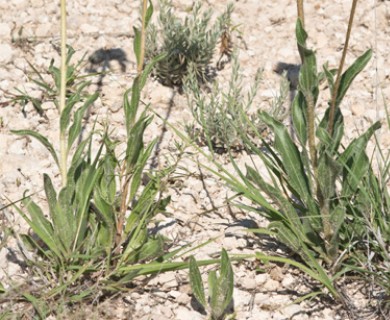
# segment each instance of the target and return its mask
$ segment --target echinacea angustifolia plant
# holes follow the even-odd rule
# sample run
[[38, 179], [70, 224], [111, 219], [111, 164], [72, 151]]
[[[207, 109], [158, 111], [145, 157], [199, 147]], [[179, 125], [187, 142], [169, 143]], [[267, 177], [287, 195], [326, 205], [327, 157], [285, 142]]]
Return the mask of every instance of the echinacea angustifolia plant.
[[[209, 169], [227, 182], [229, 186], [241, 196], [251, 201], [254, 205], [246, 205], [236, 202], [236, 206], [262, 214], [270, 222], [268, 228], [252, 230], [258, 233], [263, 233], [273, 236], [288, 247], [302, 259], [303, 263], [291, 259], [258, 253], [257, 257], [261, 260], [283, 262], [298, 267], [326, 287], [334, 298], [345, 301], [337, 288], [339, 277], [352, 269], [354, 254], [362, 251], [362, 225], [366, 210], [375, 203], [374, 196], [368, 196], [369, 192], [363, 192], [365, 181], [376, 182], [370, 162], [365, 150], [368, 143], [374, 132], [380, 128], [380, 123], [376, 122], [362, 134], [347, 145], [343, 144], [344, 124], [341, 108], [342, 101], [354, 79], [366, 66], [372, 55], [371, 50], [366, 51], [346, 70], [342, 71], [350, 33], [349, 29], [341, 63], [336, 75], [325, 66], [322, 73], [318, 72], [314, 50], [307, 49], [306, 42], [307, 36], [302, 23], [303, 19], [299, 18], [296, 25], [296, 35], [302, 62], [300, 70], [297, 92], [292, 107], [291, 114], [294, 133], [284, 124], [272, 115], [263, 111], [258, 113], [259, 119], [273, 131], [274, 140], [272, 144], [266, 142], [259, 131], [256, 136], [264, 142], [261, 149], [252, 136], [246, 132], [241, 136], [246, 148], [261, 159], [264, 167], [268, 172], [269, 180], [265, 178], [265, 174], [251, 164], [246, 164], [246, 173], [231, 159], [236, 169], [236, 175], [229, 172], [214, 160], [218, 170]], [[314, 116], [319, 93], [319, 83], [324, 74], [331, 94], [329, 107], [318, 124]], [[246, 125], [257, 131], [255, 126], [245, 114], [245, 110], [241, 110], [243, 119], [247, 119]], [[307, 298], [324, 292], [321, 290], [309, 294]], [[366, 203], [365, 207], [355, 204]], [[351, 17], [355, 13], [351, 9]], [[353, 25], [350, 19], [349, 26]]]
[[[146, 165], [157, 140], [146, 145], [143, 140], [145, 130], [151, 121], [146, 108], [140, 112], [140, 100], [141, 92], [154, 65], [166, 56], [162, 53], [144, 66], [143, 59], [144, 54], [145, 30], [154, 10], [152, 4], [143, 0], [142, 29], [135, 29], [134, 51], [137, 59], [138, 73], [130, 89], [123, 96], [124, 124], [127, 133], [125, 153], [117, 151], [118, 142], [113, 142], [107, 129], [100, 132], [100, 143], [97, 147], [92, 137], [99, 132], [94, 130], [84, 138], [77, 142], [82, 126], [83, 117], [88, 108], [97, 100], [98, 93], [88, 94], [86, 89], [90, 83], [74, 75], [75, 68], [71, 63], [72, 50], [62, 51], [62, 68], [50, 67], [54, 77], [54, 82], [39, 86], [51, 89], [60, 95], [51, 97], [58, 108], [60, 129], [60, 151], [42, 134], [29, 130], [20, 130], [13, 133], [38, 139], [48, 150], [61, 172], [61, 187], [57, 190], [49, 175], [44, 174], [43, 181], [48, 211], [46, 216], [43, 209], [30, 196], [23, 200], [23, 207], [15, 206], [30, 227], [32, 232], [23, 236], [24, 242], [30, 250], [34, 250], [36, 255], [25, 254], [31, 275], [40, 275], [41, 282], [34, 282], [29, 290], [22, 293], [25, 300], [31, 302], [41, 318], [45, 318], [51, 311], [50, 301], [61, 298], [66, 303], [74, 303], [86, 299], [97, 299], [105, 294], [126, 288], [135, 277], [188, 267], [186, 262], [170, 262], [180, 252], [180, 248], [170, 254], [165, 251], [165, 241], [161, 236], [152, 236], [148, 230], [149, 223], [158, 212], [163, 212], [170, 199], [162, 196], [162, 181], [172, 168], [159, 171], [146, 170]], [[62, 2], [62, 19], [65, 20], [65, 3]], [[143, 175], [148, 175], [148, 182], [142, 183]]]
[[231, 315], [227, 315], [227, 310], [232, 301], [234, 285], [234, 274], [229, 257], [225, 249], [222, 248], [219, 275], [217, 275], [217, 271], [210, 271], [208, 275], [208, 292], [209, 298], [207, 301], [204, 287], [198, 265], [194, 257], [190, 257], [189, 264], [189, 274], [191, 287], [194, 295], [197, 300], [210, 315], [210, 320], [232, 319]]
[[[344, 134], [344, 124], [340, 105], [353, 80], [367, 64], [371, 56], [371, 49], [364, 53], [343, 73], [339, 73], [335, 82], [333, 73], [324, 68], [332, 98], [328, 109], [319, 124], [316, 124], [314, 114], [319, 92], [319, 78], [314, 51], [306, 47], [307, 35], [302, 24], [302, 20], [298, 19], [296, 27], [297, 42], [302, 61], [299, 79], [298, 91], [292, 106], [293, 128], [297, 138], [295, 142], [286, 126], [265, 112], [259, 113], [260, 118], [271, 128], [275, 137], [274, 146], [267, 145], [267, 152], [262, 152], [247, 139], [248, 145], [261, 158], [271, 177], [271, 183], [267, 182], [256, 169], [248, 165], [246, 175], [239, 171], [245, 186], [244, 195], [258, 205], [262, 206], [263, 210], [259, 211], [256, 206], [249, 208], [266, 216], [270, 222], [268, 230], [257, 230], [257, 232], [266, 232], [274, 236], [300, 256], [309, 268], [304, 270], [327, 287], [335, 298], [340, 298], [335, 283], [339, 275], [347, 271], [350, 254], [345, 254], [359, 248], [354, 246], [361, 238], [355, 231], [357, 224], [357, 215], [363, 215], [355, 205], [360, 193], [361, 182], [371, 172], [370, 163], [365, 151], [368, 142], [375, 131], [381, 126], [376, 122], [363, 134], [344, 147], [341, 142]], [[264, 196], [273, 201], [271, 205]], [[241, 184], [237, 191], [244, 190]], [[260, 253], [259, 258], [266, 258]]]
[[202, 11], [202, 6], [200, 1], [195, 2], [190, 13], [183, 21], [174, 15], [171, 2], [167, 0], [162, 0], [158, 26], [151, 24], [148, 27], [146, 47], [146, 59], [150, 59], [163, 52], [167, 55], [155, 64], [153, 71], [154, 75], [164, 84], [168, 86], [181, 86], [184, 80], [188, 75], [191, 70], [195, 75], [198, 82], [205, 82], [209, 80], [211, 75], [210, 66], [215, 50], [217, 44], [222, 34], [224, 26], [230, 24], [231, 15], [233, 7], [230, 3], [226, 10], [217, 20], [212, 26], [211, 23], [211, 10], [207, 11]]

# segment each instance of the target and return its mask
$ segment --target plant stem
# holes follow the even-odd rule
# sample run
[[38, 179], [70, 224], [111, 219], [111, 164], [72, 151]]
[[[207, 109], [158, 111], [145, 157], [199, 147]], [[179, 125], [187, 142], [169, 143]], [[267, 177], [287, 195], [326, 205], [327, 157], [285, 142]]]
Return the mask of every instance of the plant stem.
[[145, 52], [145, 46], [146, 22], [147, 4], [147, 0], [143, 0], [142, 15], [142, 20], [141, 35], [141, 39], [140, 58], [139, 63], [137, 67], [137, 71], [138, 75], [140, 75], [143, 69], [144, 60]]
[[348, 48], [351, 31], [357, 3], [357, 0], [353, 0], [350, 15], [346, 37], [345, 44], [343, 49], [342, 56], [339, 66], [335, 83], [332, 94], [331, 101], [331, 106], [329, 114], [328, 132], [331, 137], [333, 135], [334, 121], [337, 104], [337, 97], [342, 73]]
[[[119, 254], [121, 249], [120, 245], [122, 241], [122, 237], [125, 218], [126, 211], [128, 206], [129, 198], [128, 200], [129, 190], [129, 185], [131, 180], [130, 173], [130, 169], [128, 164], [125, 160], [121, 170], [121, 175], [123, 179], [123, 182], [121, 186], [121, 194], [122, 194], [120, 207], [120, 211], [117, 223], [116, 232], [116, 237], [115, 241], [116, 245], [115, 253]], [[141, 40], [140, 57], [139, 62], [137, 66], [137, 78], [141, 75], [143, 69], [145, 49], [146, 25], [147, 0], [143, 0], [141, 30]]]
[[304, 26], [304, 11], [303, 0], [297, 0], [297, 6], [298, 18], [301, 20], [303, 28], [304, 28], [305, 24]]
[[[61, 64], [60, 93], [60, 99], [59, 108], [60, 118], [66, 106], [66, 95], [67, 61], [67, 51], [66, 44], [67, 40], [66, 33], [66, 0], [61, 0]], [[66, 132], [60, 129], [60, 169], [62, 180], [62, 187], [66, 186], [67, 182], [67, 155], [68, 151], [67, 149]]]

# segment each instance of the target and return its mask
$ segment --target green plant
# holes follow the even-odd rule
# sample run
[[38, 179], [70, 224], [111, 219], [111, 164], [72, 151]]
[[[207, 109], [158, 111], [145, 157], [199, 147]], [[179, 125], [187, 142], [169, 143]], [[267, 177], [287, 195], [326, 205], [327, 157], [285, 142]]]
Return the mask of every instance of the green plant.
[[[130, 89], [124, 93], [123, 106], [125, 114], [124, 124], [127, 132], [125, 153], [117, 151], [118, 143], [111, 140], [108, 127], [99, 134], [101, 142], [96, 148], [92, 138], [99, 132], [95, 129], [84, 139], [76, 143], [81, 131], [83, 115], [98, 97], [98, 93], [92, 94], [85, 93], [90, 82], [75, 76], [76, 68], [71, 63], [73, 49], [62, 50], [62, 64], [60, 69], [50, 64], [54, 85], [44, 82], [37, 84], [60, 95], [52, 97], [59, 113], [59, 154], [51, 142], [40, 133], [30, 130], [16, 130], [15, 134], [29, 136], [38, 140], [46, 147], [57, 165], [61, 174], [61, 186], [58, 191], [48, 174], [43, 175], [45, 198], [48, 208], [48, 217], [40, 206], [29, 196], [22, 200], [23, 207], [15, 205], [16, 209], [32, 229], [32, 233], [23, 235], [23, 243], [37, 254], [33, 256], [24, 251], [32, 280], [38, 274], [40, 281], [31, 282], [29, 290], [11, 289], [8, 293], [11, 297], [14, 290], [34, 306], [40, 318], [45, 318], [51, 311], [50, 301], [61, 299], [64, 304], [76, 303], [85, 299], [97, 299], [115, 291], [125, 289], [133, 279], [139, 276], [186, 268], [187, 262], [170, 262], [178, 255], [182, 248], [166, 253], [164, 238], [151, 235], [148, 229], [149, 223], [158, 212], [163, 212], [170, 199], [162, 197], [163, 181], [174, 168], [170, 167], [160, 171], [149, 171], [144, 169], [157, 140], [145, 145], [143, 139], [145, 130], [153, 118], [147, 115], [148, 107], [140, 112], [140, 99], [141, 93], [153, 66], [166, 55], [158, 55], [144, 67], [142, 44], [146, 28], [153, 11], [152, 3], [147, 6], [144, 0], [142, 30], [135, 29], [134, 51], [137, 59], [138, 73]], [[66, 18], [64, 1], [62, 3], [62, 20]], [[66, 39], [64, 32], [66, 25], [62, 23], [62, 42]], [[142, 183], [144, 174], [148, 176], [148, 182]], [[204, 260], [204, 264], [215, 263]]]
[[[325, 285], [334, 297], [341, 299], [335, 284], [340, 275], [349, 270], [350, 252], [360, 249], [356, 244], [361, 240], [356, 229], [363, 214], [355, 205], [361, 194], [362, 180], [366, 178], [371, 170], [370, 163], [365, 151], [368, 141], [381, 124], [375, 123], [363, 134], [344, 147], [341, 142], [344, 131], [343, 118], [340, 107], [341, 102], [353, 80], [367, 64], [371, 56], [371, 49], [363, 54], [340, 76], [341, 65], [338, 75], [339, 80], [335, 82], [333, 74], [324, 65], [324, 71], [332, 96], [328, 109], [320, 123], [316, 126], [314, 114], [319, 91], [319, 75], [314, 52], [306, 47], [307, 35], [299, 18], [295, 30], [302, 60], [299, 80], [298, 93], [293, 102], [292, 111], [293, 126], [297, 140], [293, 139], [285, 125], [265, 112], [260, 112], [259, 116], [273, 131], [275, 138], [273, 147], [264, 142], [267, 149], [265, 153], [254, 145], [249, 138], [245, 140], [249, 149], [257, 154], [262, 160], [269, 173], [271, 182], [266, 181], [256, 169], [247, 164], [245, 174], [235, 166], [244, 184], [239, 183], [235, 178], [230, 181], [233, 188], [252, 201], [256, 206], [245, 206], [246, 209], [255, 211], [265, 216], [270, 222], [268, 230], [260, 229], [254, 232], [271, 234], [299, 255], [309, 268], [295, 262], [293, 263]], [[258, 253], [258, 257], [265, 260], [286, 261], [290, 259], [270, 258]], [[258, 210], [258, 205], [262, 205], [262, 210]]]
[[[389, 215], [390, 209], [390, 197], [388, 187], [390, 162], [389, 161], [390, 154], [381, 149], [378, 139], [376, 139], [378, 174], [374, 174], [372, 167], [362, 179], [360, 188], [353, 207], [351, 207], [351, 213], [349, 217], [356, 220], [356, 226], [353, 231], [362, 239], [359, 244], [362, 250], [358, 251], [351, 257], [354, 262], [352, 269], [362, 274], [369, 282], [380, 286], [384, 291], [384, 297], [390, 295], [390, 256], [389, 252], [390, 244], [390, 219]], [[383, 300], [385, 304], [389, 305], [385, 298]], [[389, 117], [387, 125], [389, 125]]]
[[217, 20], [217, 22], [210, 27], [211, 11], [202, 13], [202, 7], [201, 2], [196, 2], [192, 8], [191, 14], [182, 21], [176, 17], [172, 11], [172, 6], [170, 1], [163, 0], [161, 3], [161, 8], [159, 16], [159, 29], [155, 24], [150, 24], [148, 28], [146, 47], [146, 58], [150, 59], [162, 53], [166, 53], [166, 56], [155, 64], [153, 72], [164, 85], [171, 86], [181, 86], [184, 80], [188, 75], [191, 70], [196, 76], [197, 81], [202, 82], [206, 82], [210, 77], [210, 72], [209, 68], [218, 40], [222, 34], [224, 26], [230, 23], [230, 17], [233, 9], [233, 5], [228, 5], [226, 11]]
[[[209, 149], [221, 153], [231, 150], [240, 151], [246, 147], [242, 137], [247, 134], [255, 138], [255, 133], [252, 126], [247, 126], [246, 121], [249, 116], [256, 131], [263, 132], [267, 129], [266, 125], [257, 117], [255, 112], [251, 110], [254, 99], [257, 95], [260, 82], [262, 78], [262, 70], [257, 70], [254, 82], [248, 93], [243, 91], [242, 80], [242, 76], [240, 72], [240, 65], [238, 61], [237, 55], [233, 55], [233, 65], [231, 77], [228, 86], [226, 90], [221, 90], [219, 82], [215, 81], [213, 87], [208, 93], [200, 89], [197, 83], [195, 75], [191, 72], [185, 82], [184, 88], [187, 96], [187, 100], [189, 104], [196, 123], [191, 125], [187, 126], [186, 130], [194, 140], [198, 141], [202, 145], [207, 145]], [[277, 101], [271, 105], [270, 111], [278, 120], [283, 120], [287, 113], [283, 111], [283, 104], [286, 98], [288, 91], [287, 81], [283, 78], [281, 86], [281, 93]]]
[[[221, 254], [220, 269], [220, 275], [218, 276], [216, 271], [211, 271], [208, 276], [209, 308], [210, 319], [213, 320], [225, 319], [227, 318], [232, 319], [231, 317], [226, 315], [227, 309], [232, 301], [234, 285], [234, 274], [227, 252], [223, 249]], [[208, 303], [207, 303], [205, 291], [200, 272], [195, 258], [191, 255], [189, 262], [189, 272], [190, 282], [194, 296], [204, 309], [207, 309]]]
[[[298, 48], [302, 58], [298, 90], [292, 106], [292, 115], [294, 134], [290, 133], [288, 128], [274, 117], [265, 112], [258, 112], [259, 117], [274, 133], [274, 142], [272, 146], [263, 139], [263, 148], [259, 148], [251, 136], [247, 134], [242, 136], [245, 146], [260, 159], [268, 174], [247, 163], [245, 174], [231, 156], [231, 160], [236, 170], [236, 174], [231, 173], [214, 160], [213, 163], [217, 168], [206, 167], [226, 182], [240, 197], [244, 197], [251, 201], [254, 205], [245, 205], [239, 202], [234, 203], [241, 208], [253, 211], [266, 217], [270, 222], [268, 228], [252, 230], [257, 233], [271, 235], [289, 247], [304, 262], [298, 262], [293, 259], [257, 253], [257, 258], [264, 261], [284, 262], [299, 268], [323, 285], [334, 298], [348, 305], [338, 289], [338, 280], [344, 275], [356, 268], [356, 257], [366, 249], [362, 236], [367, 235], [366, 210], [370, 207], [378, 207], [375, 225], [382, 224], [381, 231], [389, 230], [385, 227], [387, 202], [381, 193], [386, 184], [378, 184], [365, 149], [374, 132], [380, 128], [379, 122], [373, 124], [367, 131], [344, 146], [342, 140], [344, 133], [344, 124], [341, 109], [341, 103], [353, 80], [367, 64], [371, 56], [371, 50], [366, 51], [343, 73], [343, 63], [350, 33], [350, 26], [342, 61], [337, 72], [338, 81], [334, 81], [334, 74], [325, 64], [323, 74], [317, 71], [315, 52], [306, 47], [307, 35], [299, 18], [296, 25]], [[331, 96], [328, 109], [319, 123], [315, 123], [315, 108], [319, 93], [319, 79], [324, 75], [327, 81]], [[247, 119], [247, 123], [256, 133], [256, 128], [242, 109], [242, 117]], [[302, 298], [312, 297], [324, 292], [320, 290], [309, 294]], [[379, 236], [380, 232], [376, 232], [377, 243], [383, 243]], [[378, 191], [373, 194], [367, 191], [371, 188]], [[257, 133], [258, 138], [262, 139], [261, 133]], [[370, 230], [371, 237], [376, 237]]]

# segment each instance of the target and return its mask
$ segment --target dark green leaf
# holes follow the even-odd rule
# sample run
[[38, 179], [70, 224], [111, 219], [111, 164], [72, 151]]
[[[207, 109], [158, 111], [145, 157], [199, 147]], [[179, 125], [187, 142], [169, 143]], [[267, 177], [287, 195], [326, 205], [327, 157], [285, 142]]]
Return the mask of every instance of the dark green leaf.
[[146, 128], [151, 122], [151, 118], [143, 116], [137, 122], [131, 129], [129, 133], [127, 144], [126, 155], [126, 159], [127, 167], [129, 171], [133, 170], [139, 158], [142, 154], [144, 145], [143, 140], [144, 132]]
[[225, 249], [222, 249], [221, 258], [221, 272], [219, 282], [220, 291], [223, 298], [223, 302], [221, 306], [222, 312], [226, 310], [231, 301], [233, 296], [234, 280], [234, 274], [229, 257]]
[[29, 213], [31, 220], [19, 209], [18, 210], [19, 212], [38, 236], [53, 253], [57, 255], [61, 259], [63, 250], [60, 246], [60, 244], [54, 234], [52, 226], [49, 220], [46, 219], [40, 207], [33, 202], [33, 201], [29, 199], [23, 201], [26, 209]]
[[192, 255], [189, 260], [189, 273], [190, 283], [192, 290], [193, 293], [198, 302], [206, 309], [207, 305], [205, 294], [204, 287], [199, 269], [196, 261], [194, 257]]
[[331, 93], [333, 92], [334, 84], [334, 77], [333, 73], [329, 70], [326, 64], [324, 65], [323, 66], [324, 74], [327, 80], [329, 88]]
[[339, 106], [347, 91], [355, 77], [362, 71], [367, 64], [371, 58], [372, 54], [372, 50], [370, 49], [358, 58], [356, 60], [343, 74], [340, 81], [340, 85], [338, 89], [336, 101], [336, 106]]
[[378, 130], [381, 126], [380, 122], [378, 121], [371, 126], [366, 132], [359, 137], [353, 140], [339, 158], [339, 162], [344, 168], [344, 174], [342, 194], [344, 196], [349, 196], [353, 194], [356, 190], [362, 179], [364, 175], [368, 172], [369, 164], [368, 158], [365, 152], [366, 147], [369, 140], [376, 130]]
[[164, 241], [162, 237], [158, 237], [155, 239], [148, 239], [148, 241], [140, 248], [138, 253], [137, 256], [137, 262], [140, 261], [150, 260], [150, 259], [158, 257], [163, 254], [164, 250]]
[[85, 113], [89, 106], [95, 102], [99, 95], [100, 94], [96, 93], [90, 96], [89, 96], [83, 106], [78, 109], [75, 113], [74, 117], [73, 122], [69, 130], [68, 145], [68, 150], [70, 150], [74, 142], [79, 135], [81, 131], [82, 125], [82, 120]]
[[261, 112], [260, 115], [261, 119], [269, 126], [273, 129], [275, 136], [275, 149], [277, 150], [281, 157], [286, 174], [286, 181], [299, 196], [306, 205], [313, 215], [318, 214], [311, 192], [308, 181], [306, 172], [304, 168], [300, 154], [296, 146], [293, 142], [285, 126], [271, 117], [266, 112]]
[[299, 90], [298, 92], [294, 99], [292, 106], [292, 117], [295, 131], [301, 144], [301, 145], [305, 146], [307, 141], [307, 128], [306, 111], [307, 107], [306, 102], [303, 95]]
[[130, 192], [129, 199], [134, 199], [141, 183], [142, 177], [144, 173], [144, 169], [149, 158], [157, 142], [156, 138], [154, 141], [153, 140], [143, 152], [141, 149], [141, 153], [137, 161], [137, 164], [134, 171], [130, 187]]

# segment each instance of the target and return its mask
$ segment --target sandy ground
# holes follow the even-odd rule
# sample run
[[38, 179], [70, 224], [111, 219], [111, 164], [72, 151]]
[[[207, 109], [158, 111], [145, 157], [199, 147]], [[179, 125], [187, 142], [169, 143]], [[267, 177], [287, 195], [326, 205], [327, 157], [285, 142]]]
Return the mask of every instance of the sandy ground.
[[[21, 198], [26, 189], [42, 202], [42, 173], [58, 177], [57, 169], [44, 148], [38, 142], [11, 134], [10, 129], [36, 129], [55, 142], [58, 138], [57, 112], [51, 104], [44, 105], [47, 119], [40, 116], [28, 105], [23, 112], [20, 106], [10, 104], [7, 97], [17, 87], [39, 98], [40, 92], [28, 80], [29, 70], [28, 61], [41, 71], [46, 69], [51, 59], [60, 60], [56, 48], [59, 43], [59, 3], [45, 0], [15, 0], [0, 2], [0, 207]], [[180, 165], [191, 174], [181, 178], [178, 172], [175, 183], [166, 190], [172, 196], [171, 217], [159, 216], [161, 233], [176, 241], [178, 245], [201, 242], [214, 237], [218, 239], [197, 253], [198, 259], [213, 257], [224, 246], [230, 253], [252, 253], [263, 248], [258, 239], [241, 231], [242, 227], [263, 225], [264, 221], [256, 214], [245, 214], [234, 208], [232, 216], [224, 201], [231, 193], [225, 186], [208, 172], [199, 168], [186, 153]], [[91, 115], [109, 123], [118, 139], [124, 138], [123, 115], [121, 108], [122, 93], [130, 86], [135, 68], [135, 61], [132, 51], [132, 27], [138, 18], [138, 1], [127, 2], [119, 0], [68, 0], [68, 42], [76, 49], [76, 58], [87, 57], [100, 49], [120, 49], [126, 56], [121, 63], [110, 61], [111, 72], [103, 78], [102, 95], [91, 111]], [[246, 0], [235, 2], [233, 21], [240, 26], [244, 42], [236, 38], [244, 82], [250, 84], [258, 68], [264, 68], [263, 79], [257, 100], [259, 108], [266, 108], [277, 93], [280, 79], [272, 70], [277, 62], [299, 63], [294, 34], [296, 14], [296, 1]], [[387, 60], [389, 49], [390, 1], [361, 1], [358, 5], [347, 64], [369, 48], [374, 49], [374, 56], [368, 66], [356, 80], [347, 95], [342, 107], [346, 123], [346, 137], [350, 140], [376, 120], [385, 121], [384, 104], [390, 96], [390, 65]], [[299, 296], [312, 290], [306, 277], [296, 271], [280, 266], [271, 266], [267, 273], [255, 274], [256, 265], [249, 261], [235, 265], [235, 283], [234, 302], [237, 319], [346, 319], [347, 315], [340, 306], [325, 299], [293, 303]], [[193, 306], [186, 271], [159, 275], [143, 288], [99, 306], [81, 311], [78, 318], [92, 318], [96, 315], [103, 319], [206, 319]], [[317, 52], [318, 66], [326, 62], [334, 68], [341, 56], [351, 1], [331, 0], [327, 1], [310, 1], [305, 8], [309, 43]], [[154, 81], [149, 81], [143, 94], [143, 101], [151, 103], [155, 112], [173, 124], [191, 123], [192, 115], [185, 98]], [[164, 155], [175, 154], [174, 141], [179, 139], [156, 118], [148, 131], [148, 139], [159, 137], [159, 147], [155, 155], [158, 166], [165, 165]], [[24, 273], [10, 254], [16, 243], [11, 238], [5, 243], [1, 234], [0, 261], [0, 282], [7, 283], [7, 277], [18, 277]], [[370, 319], [376, 303], [358, 290], [351, 290], [351, 298], [361, 319]], [[25, 226], [14, 211], [8, 208], [10, 222], [2, 218], [1, 222], [12, 226], [17, 230], [25, 230]], [[385, 125], [379, 135], [384, 151], [388, 150], [390, 145], [388, 129]], [[226, 2], [218, 0], [204, 5], [217, 13], [223, 12]], [[182, 16], [192, 1], [172, 1], [178, 13]], [[318, 114], [322, 114], [326, 106], [327, 92], [321, 96]], [[231, 69], [229, 65], [218, 77], [220, 81], [227, 78]], [[237, 160], [242, 164], [247, 160], [242, 154]]]

